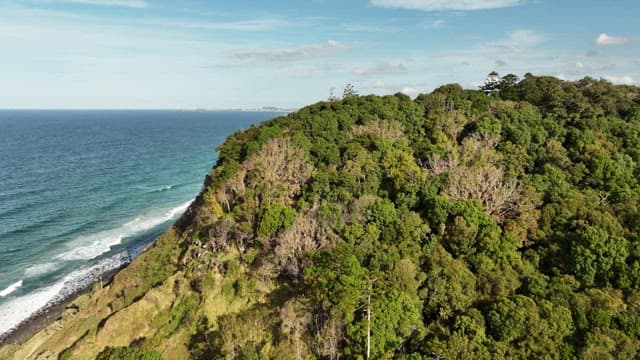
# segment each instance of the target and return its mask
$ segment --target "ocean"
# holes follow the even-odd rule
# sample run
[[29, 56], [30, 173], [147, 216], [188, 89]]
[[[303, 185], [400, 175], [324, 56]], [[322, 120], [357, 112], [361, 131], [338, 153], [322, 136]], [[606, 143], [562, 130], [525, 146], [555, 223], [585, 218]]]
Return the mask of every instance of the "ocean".
[[200, 191], [205, 177], [217, 159], [214, 148], [233, 132], [274, 117], [281, 113], [232, 111], [62, 110], [0, 110], [0, 336], [41, 309], [62, 300], [102, 275], [127, 263], [175, 221]]

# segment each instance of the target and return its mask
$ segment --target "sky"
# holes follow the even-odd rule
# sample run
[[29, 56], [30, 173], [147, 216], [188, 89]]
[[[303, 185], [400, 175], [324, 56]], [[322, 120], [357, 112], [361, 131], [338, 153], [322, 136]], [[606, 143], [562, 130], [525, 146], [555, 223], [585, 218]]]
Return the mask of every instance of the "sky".
[[458, 83], [467, 88], [477, 88], [490, 71], [521, 76], [528, 72], [573, 80], [588, 76], [606, 79], [614, 83], [640, 85], [640, 0], [281, 0], [267, 1], [179, 0], [0, 0], [0, 108], [226, 109], [271, 106], [294, 108], [327, 99], [333, 89], [338, 96], [346, 84], [352, 83], [360, 94], [391, 94], [402, 92], [412, 97], [447, 83]]

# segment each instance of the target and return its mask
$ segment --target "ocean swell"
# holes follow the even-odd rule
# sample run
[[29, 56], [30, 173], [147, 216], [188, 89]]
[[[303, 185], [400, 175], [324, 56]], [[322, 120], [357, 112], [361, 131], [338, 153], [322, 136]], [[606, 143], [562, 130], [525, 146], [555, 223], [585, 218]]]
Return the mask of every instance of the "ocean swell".
[[[112, 274], [128, 264], [141, 253], [147, 243], [133, 244], [126, 250], [119, 252], [108, 258], [97, 260], [74, 271], [54, 283], [24, 295], [11, 299], [0, 307], [0, 344], [16, 329], [23, 323], [41, 315], [99, 281], [108, 274]], [[129, 222], [117, 228], [101, 232], [74, 240], [71, 246], [77, 247], [53, 257], [57, 261], [34, 265], [25, 269], [25, 276], [30, 277], [42, 274], [57, 269], [60, 261], [81, 260], [91, 260], [107, 252], [115, 245], [119, 244], [123, 238], [137, 235], [148, 231], [170, 220], [183, 213], [193, 201], [188, 201], [176, 207], [154, 214], [140, 216]], [[22, 286], [23, 279], [0, 291], [0, 297], [4, 297], [10, 294]]]
[[55, 283], [26, 295], [11, 300], [0, 308], [0, 342], [22, 323], [34, 317], [41, 315], [51, 308], [63, 302], [79, 292], [85, 290], [107, 273], [118, 270], [132, 261], [130, 255], [127, 251], [123, 251], [109, 258], [101, 260], [92, 265], [81, 268], [71, 273]]
[[0, 291], [0, 297], [4, 297], [12, 293], [20, 287], [22, 286], [23, 281], [21, 280], [18, 281], [10, 285], [6, 288], [4, 290]]
[[147, 231], [170, 220], [187, 209], [191, 202], [190, 200], [176, 207], [159, 214], [140, 216], [131, 221], [124, 224], [117, 228], [99, 232], [91, 235], [78, 237], [70, 242], [67, 247], [71, 249], [56, 256], [55, 259], [68, 261], [79, 260], [87, 260], [95, 258], [109, 251], [112, 247], [121, 243], [124, 238], [133, 236], [142, 232]]

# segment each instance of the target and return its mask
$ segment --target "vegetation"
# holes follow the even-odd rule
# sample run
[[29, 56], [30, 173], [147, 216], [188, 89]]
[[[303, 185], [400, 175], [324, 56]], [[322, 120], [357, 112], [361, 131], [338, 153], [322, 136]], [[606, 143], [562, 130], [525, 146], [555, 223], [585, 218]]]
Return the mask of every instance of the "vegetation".
[[[153, 310], [143, 306], [134, 312], [145, 316], [146, 329], [128, 334], [132, 357], [156, 359], [152, 353], [137, 356], [141, 349], [155, 349], [167, 358], [286, 359], [312, 358], [491, 359], [640, 359], [640, 134], [640, 89], [587, 78], [574, 83], [527, 74], [520, 82], [513, 74], [502, 78], [495, 92], [464, 90], [459, 85], [446, 85], [413, 100], [402, 94], [383, 97], [351, 94], [340, 101], [321, 102], [230, 136], [219, 148], [219, 158], [200, 196], [176, 226], [172, 241], [163, 241], [154, 252], [165, 255], [171, 271], [157, 273], [142, 265], [133, 268], [152, 283], [130, 290], [138, 297], [99, 315], [105, 317], [168, 293], [167, 305], [158, 300]], [[120, 348], [96, 348], [92, 341], [71, 340], [70, 357], [101, 353], [105, 360], [126, 351]], [[107, 319], [107, 325], [127, 327], [126, 319]]]
[[116, 348], [108, 347], [96, 357], [96, 360], [161, 360], [162, 358], [161, 354], [157, 352], [153, 351], [147, 351], [141, 350], [131, 347], [120, 347]]

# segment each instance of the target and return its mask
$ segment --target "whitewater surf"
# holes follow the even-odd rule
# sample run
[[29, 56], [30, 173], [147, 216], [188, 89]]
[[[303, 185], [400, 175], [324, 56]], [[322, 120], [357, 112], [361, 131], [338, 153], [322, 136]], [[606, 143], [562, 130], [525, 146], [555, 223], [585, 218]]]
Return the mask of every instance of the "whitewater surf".
[[[129, 264], [141, 252], [141, 247], [133, 245], [131, 248], [77, 269], [54, 283], [13, 299], [0, 307], [0, 342], [22, 323], [47, 311], [53, 307], [60, 304], [99, 281], [108, 273], [112, 273]], [[65, 261], [94, 259], [111, 250], [113, 246], [117, 245], [125, 238], [132, 237], [151, 230], [169, 221], [174, 220], [186, 210], [193, 200], [162, 211], [151, 212], [140, 216], [116, 228], [76, 239], [72, 244], [78, 247], [55, 256], [54, 260]], [[56, 263], [45, 263], [32, 266], [24, 270], [26, 275], [35, 276], [56, 268]], [[21, 279], [0, 292], [0, 296], [4, 297], [12, 293], [22, 286], [23, 280]]]

